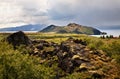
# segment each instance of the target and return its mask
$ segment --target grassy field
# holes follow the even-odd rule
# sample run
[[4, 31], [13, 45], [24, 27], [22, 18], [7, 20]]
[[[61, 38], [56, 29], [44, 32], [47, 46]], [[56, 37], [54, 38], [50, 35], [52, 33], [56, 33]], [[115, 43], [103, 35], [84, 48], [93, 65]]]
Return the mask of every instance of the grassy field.
[[[26, 33], [27, 36], [32, 40], [45, 40], [49, 42], [61, 43], [61, 42], [66, 40], [71, 37], [75, 39], [81, 39], [87, 42], [89, 48], [94, 49], [99, 49], [104, 51], [109, 55], [112, 57], [114, 57], [114, 55], [117, 56], [116, 54], [120, 55], [120, 38], [114, 39], [115, 38], [110, 38], [102, 39], [97, 37], [93, 37], [88, 35], [80, 34], [62, 34], [48, 33], [50, 34], [46, 33]], [[9, 35], [11, 33], [1, 33], [0, 36], [0, 40], [1, 40]]]
[[[55, 75], [56, 73], [54, 69], [56, 68], [56, 63], [55, 66], [50, 68], [45, 64], [38, 64], [38, 62], [40, 59], [36, 57], [30, 56], [27, 54], [21, 54], [21, 51], [17, 50], [13, 50], [13, 47], [7, 43], [5, 42], [0, 41], [0, 74], [0, 79], [55, 79]], [[87, 42], [87, 46], [92, 50], [102, 50], [110, 57], [114, 59], [115, 59], [116, 65], [118, 66], [118, 70], [120, 70], [120, 39], [111, 39], [113, 38], [102, 39], [97, 37], [87, 36], [89, 35], [73, 34], [60, 34], [48, 33], [26, 33], [27, 36], [32, 40], [45, 40], [49, 42], [61, 43], [61, 42], [66, 40], [71, 37], [75, 39], [80, 39]], [[72, 78], [73, 79], [77, 79], [78, 74], [80, 79], [81, 79], [83, 75], [82, 73], [77, 73], [77, 76], [75, 73], [71, 75], [68, 75], [68, 77], [62, 79], [68, 79]], [[1, 33], [0, 36], [0, 40], [1, 40], [5, 38], [10, 34], [8, 33]], [[120, 78], [119, 75], [118, 77]], [[62, 71], [61, 72], [62, 74]]]
[[[50, 34], [46, 33], [26, 33], [27, 36], [32, 40], [45, 40], [49, 42], [61, 43], [61, 42], [66, 40], [71, 37], [75, 39], [81, 39], [87, 42], [89, 48], [94, 49], [98, 49], [102, 50], [112, 57], [114, 58], [115, 57], [119, 55], [120, 55], [120, 38], [114, 39], [115, 38], [110, 38], [102, 39], [97, 37], [93, 37], [88, 35], [80, 34], [62, 34], [48, 33]], [[8, 36], [10, 33], [1, 33], [0, 36], [0, 40]], [[119, 63], [120, 63], [120, 62], [118, 59]]]

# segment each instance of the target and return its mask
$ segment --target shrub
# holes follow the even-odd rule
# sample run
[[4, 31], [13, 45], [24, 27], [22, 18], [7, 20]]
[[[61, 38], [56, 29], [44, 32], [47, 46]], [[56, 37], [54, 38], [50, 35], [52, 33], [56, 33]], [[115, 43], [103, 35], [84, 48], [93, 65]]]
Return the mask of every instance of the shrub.
[[6, 43], [1, 43], [0, 41], [1, 46], [0, 47], [0, 79], [50, 79], [55, 77], [54, 72], [52, 69], [46, 66], [39, 64], [40, 59], [35, 57], [30, 56], [27, 54], [22, 54], [18, 51], [17, 50], [13, 50], [12, 46], [11, 46]]
[[117, 62], [120, 63], [120, 42], [118, 41], [114, 41], [104, 46], [102, 46], [102, 50], [106, 52], [108, 56], [112, 57], [112, 58], [116, 59]]
[[101, 49], [101, 48], [104, 44], [105, 43], [101, 40], [92, 40], [91, 43], [89, 43], [88, 47], [91, 47], [89, 48], [93, 50], [97, 49]]

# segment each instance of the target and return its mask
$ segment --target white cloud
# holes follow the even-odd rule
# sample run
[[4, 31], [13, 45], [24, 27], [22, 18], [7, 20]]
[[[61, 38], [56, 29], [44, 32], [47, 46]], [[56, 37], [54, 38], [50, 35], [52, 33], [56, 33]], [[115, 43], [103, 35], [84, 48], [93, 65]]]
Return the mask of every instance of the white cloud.
[[61, 25], [66, 24], [70, 22], [74, 22], [86, 25], [94, 25], [92, 26], [101, 25], [112, 25], [116, 24], [116, 25], [120, 24], [120, 0], [4, 0], [0, 0], [0, 18], [3, 18], [1, 19], [0, 20], [0, 28], [2, 27], [13, 26], [23, 24], [32, 24], [36, 23], [51, 24], [57, 24]]
[[28, 0], [30, 1], [24, 0], [3, 0], [5, 1], [0, 0], [0, 18], [3, 18], [1, 19], [0, 20], [0, 28], [7, 27], [8, 25], [10, 26], [14, 25], [27, 24], [40, 23], [44, 23], [44, 24], [48, 22], [48, 18], [47, 13], [46, 14], [48, 8], [47, 5], [47, 0]]
[[[0, 19], [0, 23], [4, 23], [11, 22], [15, 20], [18, 20], [19, 17], [23, 15], [21, 7], [16, 5], [13, 3], [0, 3], [0, 18], [3, 18], [1, 19]], [[13, 19], [13, 17], [14, 17], [14, 18]]]

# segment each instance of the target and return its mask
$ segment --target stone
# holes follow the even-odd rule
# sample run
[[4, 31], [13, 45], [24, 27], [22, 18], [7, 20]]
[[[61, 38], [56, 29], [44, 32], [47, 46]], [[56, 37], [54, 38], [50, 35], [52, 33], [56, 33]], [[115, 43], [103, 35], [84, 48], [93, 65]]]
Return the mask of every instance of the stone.
[[112, 63], [116, 63], [116, 59], [112, 59], [111, 62]]
[[103, 72], [99, 70], [97, 71], [88, 71], [92, 74], [92, 78], [95, 79], [104, 79], [105, 76]]
[[72, 60], [79, 59], [80, 59], [80, 56], [78, 55], [74, 55], [72, 58]]
[[65, 52], [64, 51], [63, 56], [66, 56], [67, 54], [67, 52]]
[[82, 71], [87, 71], [88, 69], [87, 64], [86, 63], [82, 63], [79, 67], [79, 68], [80, 73]]
[[87, 68], [87, 67], [86, 63], [82, 63], [79, 68], [82, 69], [83, 68]]
[[32, 45], [32, 41], [27, 37], [29, 36], [27, 36], [21, 31], [14, 33], [10, 35], [6, 38], [6, 41], [14, 46], [14, 48], [18, 47], [16, 46], [25, 45], [27, 46]]

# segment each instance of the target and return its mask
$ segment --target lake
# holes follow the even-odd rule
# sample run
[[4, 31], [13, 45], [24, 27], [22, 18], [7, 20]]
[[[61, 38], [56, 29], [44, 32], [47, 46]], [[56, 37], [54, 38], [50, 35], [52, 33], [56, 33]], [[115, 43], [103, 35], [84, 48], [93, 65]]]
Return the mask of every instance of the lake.
[[119, 37], [120, 33], [120, 29], [111, 29], [113, 30], [109, 29], [107, 30], [101, 30], [102, 32], [106, 32], [108, 36], [109, 35], [112, 35], [116, 37]]
[[[100, 31], [108, 33], [106, 34], [108, 35], [112, 35], [116, 37], [119, 37], [120, 33], [120, 29], [114, 29], [110, 30], [112, 29], [109, 29], [105, 30], [100, 30]], [[0, 31], [0, 33], [13, 33], [18, 31]], [[23, 32], [30, 33], [31, 32], [32, 33], [36, 33], [38, 31], [25, 31]], [[100, 35], [91, 35], [94, 36], [100, 37]]]
[[[99, 30], [102, 32], [106, 32], [108, 36], [111, 35], [113, 35], [115, 37], [119, 37], [120, 33], [120, 29], [108, 29], [106, 30]], [[100, 37], [102, 35], [92, 35], [90, 36]]]

